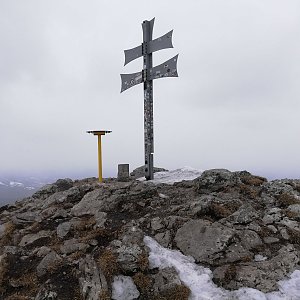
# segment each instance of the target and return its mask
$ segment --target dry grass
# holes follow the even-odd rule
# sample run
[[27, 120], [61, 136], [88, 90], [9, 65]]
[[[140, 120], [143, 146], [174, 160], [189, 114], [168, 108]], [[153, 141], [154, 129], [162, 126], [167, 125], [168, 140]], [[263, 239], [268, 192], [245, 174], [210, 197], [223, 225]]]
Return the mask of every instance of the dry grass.
[[71, 253], [68, 257], [69, 261], [76, 261], [85, 256], [85, 253], [81, 251], [79, 251]]
[[294, 204], [298, 204], [299, 202], [300, 201], [296, 199], [295, 196], [291, 195], [287, 193], [283, 193], [278, 196], [277, 195], [278, 205], [281, 207], [285, 208], [289, 206], [290, 205]]
[[147, 253], [144, 250], [141, 255], [138, 258], [138, 265], [140, 270], [142, 271], [146, 271], [149, 267], [149, 262]]
[[59, 260], [55, 261], [52, 265], [50, 265], [47, 270], [48, 272], [46, 273], [50, 274], [53, 274], [57, 272], [59, 270], [63, 268], [64, 264], [63, 260]]
[[298, 213], [287, 210], [286, 209], [285, 214], [289, 219], [292, 219], [299, 220], [300, 218]]
[[97, 260], [97, 263], [104, 274], [105, 277], [108, 282], [111, 283], [112, 281], [113, 276], [117, 275], [119, 272], [119, 267], [117, 261], [117, 256], [110, 250], [105, 250], [99, 257]]
[[227, 283], [226, 284], [230, 283], [230, 281], [234, 280], [236, 277], [237, 272], [236, 271], [236, 266], [234, 265], [229, 265], [225, 272], [224, 279], [223, 283]]
[[13, 232], [15, 231], [16, 227], [14, 223], [10, 221], [11, 222], [9, 222], [5, 224], [5, 228], [4, 233], [1, 239], [0, 240], [0, 247], [3, 246], [5, 246], [11, 244], [12, 240], [11, 240]]
[[243, 184], [239, 184], [240, 193], [245, 196], [251, 199], [255, 199], [256, 198], [259, 196], [259, 191], [255, 190], [253, 187]]
[[140, 272], [138, 272], [133, 276], [133, 280], [135, 284], [139, 290], [142, 296], [145, 297], [148, 295], [152, 283], [152, 279], [148, 276]]
[[188, 300], [190, 293], [190, 291], [186, 286], [182, 285], [176, 285], [175, 287], [163, 292], [159, 295], [158, 295], [153, 299], [158, 300]]
[[7, 276], [9, 269], [9, 264], [8, 257], [6, 256], [2, 258], [0, 262], [0, 294], [5, 292], [7, 287], [8, 276]]
[[80, 241], [85, 243], [91, 241], [89, 240], [95, 239], [99, 237], [106, 237], [110, 236], [110, 234], [106, 229], [98, 228], [97, 229], [89, 231], [90, 232], [84, 232], [84, 235], [79, 238]]
[[86, 217], [81, 219], [79, 223], [74, 226], [74, 230], [78, 231], [82, 231], [91, 230], [96, 223], [94, 216], [90, 217]]
[[38, 278], [37, 280], [37, 275], [34, 273], [26, 273], [28, 274], [24, 274], [19, 278], [17, 279], [17, 283], [21, 286], [25, 287], [29, 287], [33, 288], [36, 287], [37, 289]]
[[5, 298], [7, 300], [28, 300], [33, 298], [27, 295], [24, 295], [24, 294], [20, 292], [17, 292]]
[[111, 299], [109, 291], [105, 290], [102, 290], [99, 295], [99, 300], [109, 300]]
[[288, 228], [287, 227], [287, 232], [290, 238], [289, 240], [294, 244], [296, 244], [300, 245], [300, 233], [299, 231]]
[[257, 176], [244, 176], [246, 177], [242, 177], [241, 179], [244, 184], [252, 186], [259, 186], [263, 184], [265, 182], [267, 182], [267, 179], [263, 177]]

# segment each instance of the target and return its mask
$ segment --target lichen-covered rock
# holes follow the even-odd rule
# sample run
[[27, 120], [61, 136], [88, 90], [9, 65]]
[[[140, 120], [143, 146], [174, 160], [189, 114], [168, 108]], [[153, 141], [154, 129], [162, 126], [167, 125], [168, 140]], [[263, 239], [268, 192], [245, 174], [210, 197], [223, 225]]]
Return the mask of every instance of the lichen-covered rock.
[[225, 250], [228, 246], [236, 233], [235, 230], [225, 227], [220, 224], [215, 223], [211, 224], [210, 222], [201, 220], [191, 220], [186, 223], [180, 228], [178, 230], [175, 237], [175, 241], [178, 248], [186, 255], [190, 255], [194, 257], [197, 262], [207, 262], [212, 263], [222, 255], [221, 252]]

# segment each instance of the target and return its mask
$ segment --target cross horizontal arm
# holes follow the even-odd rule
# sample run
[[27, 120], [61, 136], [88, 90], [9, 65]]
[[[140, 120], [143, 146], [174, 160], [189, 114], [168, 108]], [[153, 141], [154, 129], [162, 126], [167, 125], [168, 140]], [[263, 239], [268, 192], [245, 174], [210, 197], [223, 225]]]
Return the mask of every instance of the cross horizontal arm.
[[133, 86], [143, 82], [143, 79], [142, 72], [136, 72], [138, 73], [126, 74], [121, 74], [121, 80], [122, 84], [121, 89], [121, 93], [126, 90]]
[[178, 77], [177, 67], [178, 55], [177, 53], [177, 55], [165, 62], [157, 66], [152, 68], [149, 73], [149, 80], [152, 80], [167, 77]]
[[[149, 72], [149, 78], [147, 78], [147, 80], [151, 80], [168, 77], [178, 77], [177, 67], [178, 53], [177, 55], [165, 62], [157, 66], [150, 69]], [[126, 90], [138, 84], [143, 82], [144, 79], [141, 71], [136, 73], [128, 74], [121, 74], [121, 78], [122, 84], [121, 89], [121, 93]]]
[[[171, 30], [171, 31], [160, 37], [149, 42], [149, 44], [147, 48], [147, 54], [155, 52], [160, 50], [169, 48], [173, 48], [172, 39], [173, 30]], [[125, 57], [125, 61], [124, 65], [125, 65], [134, 60], [138, 58], [143, 56], [143, 49], [142, 45], [141, 45], [134, 48], [126, 50], [124, 50]]]

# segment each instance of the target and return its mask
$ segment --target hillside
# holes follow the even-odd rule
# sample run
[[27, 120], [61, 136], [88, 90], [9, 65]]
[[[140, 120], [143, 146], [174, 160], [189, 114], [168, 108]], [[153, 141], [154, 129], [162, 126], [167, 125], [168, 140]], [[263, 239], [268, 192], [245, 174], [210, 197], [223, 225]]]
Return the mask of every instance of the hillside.
[[182, 172], [173, 173], [171, 181], [168, 172], [157, 173], [155, 182], [144, 182], [133, 178], [127, 182], [119, 182], [115, 179], [108, 179], [100, 184], [95, 178], [73, 181], [69, 179], [61, 179], [43, 188], [30, 197], [11, 205], [0, 207], [0, 299], [32, 299], [38, 300], [47, 299], [170, 299], [174, 300], [195, 299], [300, 299], [300, 180], [287, 179], [270, 181], [245, 171], [233, 172], [223, 169], [208, 170], [203, 173], [185, 169], [192, 180], [175, 182], [174, 178], [183, 179]]

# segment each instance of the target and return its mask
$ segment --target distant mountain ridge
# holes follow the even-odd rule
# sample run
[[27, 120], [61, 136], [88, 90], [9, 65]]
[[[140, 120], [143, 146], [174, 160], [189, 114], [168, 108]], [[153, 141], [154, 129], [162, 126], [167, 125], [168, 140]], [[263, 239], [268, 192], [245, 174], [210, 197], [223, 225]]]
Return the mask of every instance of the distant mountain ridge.
[[30, 196], [34, 193], [40, 188], [46, 184], [54, 180], [52, 179], [42, 178], [22, 176], [0, 176], [0, 205], [4, 205]]

